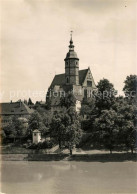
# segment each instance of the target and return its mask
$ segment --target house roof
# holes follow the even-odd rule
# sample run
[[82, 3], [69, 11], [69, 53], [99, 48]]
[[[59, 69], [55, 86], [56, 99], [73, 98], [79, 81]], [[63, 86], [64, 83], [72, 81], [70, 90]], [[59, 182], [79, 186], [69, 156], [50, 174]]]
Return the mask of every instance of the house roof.
[[0, 114], [3, 115], [19, 115], [17, 114], [22, 115], [26, 115], [30, 114], [34, 112], [34, 110], [30, 108], [25, 104], [23, 102], [17, 101], [19, 102], [4, 103], [0, 103]]
[[41, 132], [37, 129], [36, 129], [32, 132], [35, 133], [39, 133]]
[[[56, 85], [60, 85], [58, 86], [66, 84], [65, 83], [65, 74], [58, 74], [57, 76], [56, 74], [52, 82], [50, 87], [52, 87]], [[79, 70], [79, 83], [81, 86], [84, 81], [86, 76], [86, 75], [88, 71], [88, 69], [83, 69], [85, 70]]]

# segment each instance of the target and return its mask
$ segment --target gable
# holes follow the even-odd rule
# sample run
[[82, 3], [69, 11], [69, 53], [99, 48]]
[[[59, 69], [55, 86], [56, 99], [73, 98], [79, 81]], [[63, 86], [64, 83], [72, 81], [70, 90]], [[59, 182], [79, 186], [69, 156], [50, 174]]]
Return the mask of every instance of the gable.
[[91, 72], [90, 67], [87, 72], [85, 77], [84, 78], [83, 86], [89, 87], [96, 88], [96, 86]]

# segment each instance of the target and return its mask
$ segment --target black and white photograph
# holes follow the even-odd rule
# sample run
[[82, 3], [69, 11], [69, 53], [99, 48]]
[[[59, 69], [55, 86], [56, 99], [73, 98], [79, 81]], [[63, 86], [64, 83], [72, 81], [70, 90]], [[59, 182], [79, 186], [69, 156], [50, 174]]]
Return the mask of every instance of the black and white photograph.
[[137, 0], [0, 0], [0, 194], [137, 194], [137, 45]]

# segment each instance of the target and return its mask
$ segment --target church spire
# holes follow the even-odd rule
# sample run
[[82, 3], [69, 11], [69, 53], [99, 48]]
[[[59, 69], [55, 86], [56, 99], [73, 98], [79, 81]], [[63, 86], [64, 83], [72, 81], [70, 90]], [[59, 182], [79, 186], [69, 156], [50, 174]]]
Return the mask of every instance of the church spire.
[[79, 60], [77, 56], [77, 54], [74, 50], [73, 40], [72, 39], [72, 35], [73, 31], [70, 31], [70, 39], [69, 44], [70, 42], [69, 47], [69, 52], [67, 54], [65, 60], [64, 58], [65, 61], [69, 59], [78, 59]]
[[65, 60], [64, 58], [65, 62], [65, 74], [66, 84], [69, 85], [79, 85], [79, 57], [78, 59], [77, 54], [74, 50], [74, 47], [72, 37], [72, 32], [74, 31], [71, 31], [70, 35], [70, 39], [69, 52], [67, 54]]

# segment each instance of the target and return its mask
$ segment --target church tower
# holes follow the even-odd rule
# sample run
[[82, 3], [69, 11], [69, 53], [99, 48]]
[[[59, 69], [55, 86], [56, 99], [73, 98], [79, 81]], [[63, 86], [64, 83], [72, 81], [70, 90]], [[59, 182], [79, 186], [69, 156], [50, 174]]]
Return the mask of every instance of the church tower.
[[78, 59], [77, 54], [74, 50], [74, 47], [72, 37], [72, 32], [71, 35], [69, 48], [69, 52], [67, 54], [65, 60], [64, 58], [65, 64], [65, 81], [66, 85], [79, 85], [79, 57]]

